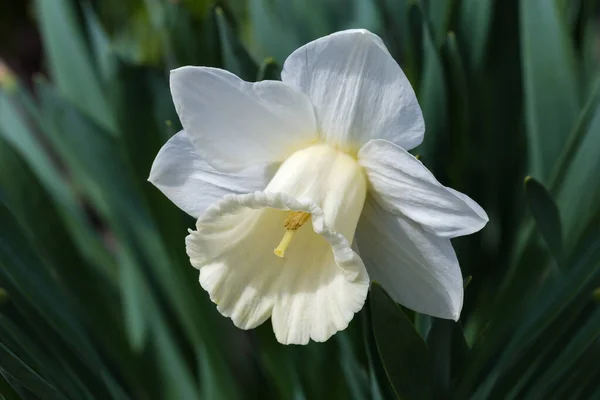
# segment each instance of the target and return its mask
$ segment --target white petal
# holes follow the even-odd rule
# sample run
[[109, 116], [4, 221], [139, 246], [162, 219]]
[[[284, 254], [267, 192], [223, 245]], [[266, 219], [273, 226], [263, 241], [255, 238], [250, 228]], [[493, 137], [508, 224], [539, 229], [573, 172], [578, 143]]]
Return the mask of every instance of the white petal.
[[[243, 329], [250, 329], [262, 323], [272, 314], [273, 328], [278, 341], [284, 344], [306, 344], [309, 340], [324, 341], [336, 332], [346, 328], [355, 313], [362, 308], [368, 289], [368, 279], [363, 263], [343, 236], [330, 230], [324, 223], [323, 211], [314, 203], [299, 201], [286, 194], [258, 193], [234, 196], [230, 195], [208, 209], [197, 222], [197, 229], [186, 238], [187, 251], [193, 266], [200, 270], [200, 283], [222, 314], [231, 318], [235, 325]], [[285, 209], [310, 212], [312, 229], [308, 226], [299, 229], [284, 259], [272, 254], [283, 233], [283, 222], [290, 213]]]
[[402, 148], [384, 140], [373, 140], [366, 144], [360, 151], [358, 156], [360, 164], [365, 168], [373, 196], [387, 211], [400, 215], [404, 215], [418, 223], [431, 232], [439, 236], [450, 238], [469, 234], [479, 231], [486, 225], [488, 218], [484, 210], [474, 201], [467, 196], [454, 190], [441, 185], [422, 163]]
[[[228, 196], [208, 209], [197, 222], [197, 230], [187, 238], [187, 248], [192, 264], [200, 270], [200, 282], [223, 315], [231, 317], [236, 326], [246, 329], [261, 323], [271, 314], [275, 336], [282, 343], [306, 344], [309, 340], [324, 341], [336, 332], [346, 327], [354, 315], [363, 305], [368, 288], [368, 277], [362, 261], [350, 246], [366, 195], [366, 180], [356, 160], [325, 145], [317, 145], [295, 153], [282, 164], [264, 191], [246, 195]], [[286, 232], [284, 222], [291, 214], [289, 210], [311, 213], [310, 221], [297, 230], [282, 259], [273, 252]]]
[[305, 92], [314, 106], [320, 133], [327, 142], [347, 150], [355, 152], [370, 139], [381, 138], [391, 141], [407, 149], [412, 149], [422, 142], [425, 128], [422, 113], [411, 85], [396, 61], [392, 58], [379, 37], [365, 30], [349, 30], [332, 34], [309, 43], [293, 52], [285, 62], [282, 74], [282, 81]]
[[463, 305], [463, 282], [458, 261], [449, 239], [438, 237], [425, 231], [417, 224], [407, 219], [390, 214], [380, 207], [374, 199], [369, 197], [365, 203], [365, 207], [356, 232], [356, 241], [360, 255], [364, 261], [371, 280], [380, 283], [395, 301], [418, 312], [441, 318], [458, 320]]
[[252, 192], [264, 189], [272, 177], [274, 172], [273, 167], [263, 165], [250, 167], [238, 172], [229, 174], [217, 171], [201, 158], [183, 130], [172, 137], [160, 150], [152, 166], [149, 179], [162, 193], [181, 209], [193, 217], [198, 218], [208, 206], [229, 194], [236, 194]]
[[219, 170], [237, 170], [256, 164], [280, 162], [295, 151], [308, 145], [316, 139], [317, 131], [313, 109], [308, 99], [301, 93], [278, 81], [264, 81], [256, 83], [249, 83], [226, 71], [220, 69], [201, 67], [182, 67], [171, 72], [171, 91], [177, 112], [188, 136], [202, 158]]

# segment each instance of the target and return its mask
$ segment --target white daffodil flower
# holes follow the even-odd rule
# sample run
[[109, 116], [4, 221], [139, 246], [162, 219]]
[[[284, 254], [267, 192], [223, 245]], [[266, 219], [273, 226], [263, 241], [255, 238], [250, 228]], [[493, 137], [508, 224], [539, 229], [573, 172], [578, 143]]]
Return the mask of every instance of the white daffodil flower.
[[363, 306], [371, 280], [379, 282], [396, 301], [416, 311], [438, 317], [458, 320], [463, 302], [463, 279], [450, 238], [479, 231], [489, 221], [483, 209], [467, 196], [441, 185], [421, 163], [407, 151], [422, 143], [425, 128], [422, 114], [411, 85], [378, 36], [364, 30], [348, 30], [320, 38], [294, 51], [285, 62], [281, 81], [246, 82], [225, 70], [200, 67], [182, 67], [171, 72], [171, 93], [184, 130], [172, 137], [159, 152], [148, 179], [181, 209], [199, 220], [185, 242], [192, 265], [200, 271], [200, 283], [220, 311], [242, 329], [255, 328], [270, 317], [277, 340], [285, 344], [306, 344], [309, 340], [324, 341], [346, 326]]

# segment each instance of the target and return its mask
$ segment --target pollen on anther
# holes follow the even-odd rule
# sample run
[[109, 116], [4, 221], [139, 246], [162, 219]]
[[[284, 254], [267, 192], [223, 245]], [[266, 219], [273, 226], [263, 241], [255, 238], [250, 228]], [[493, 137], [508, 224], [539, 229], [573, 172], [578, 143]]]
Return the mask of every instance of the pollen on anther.
[[290, 216], [285, 220], [284, 225], [286, 231], [282, 239], [277, 247], [273, 251], [275, 255], [281, 258], [284, 258], [285, 253], [293, 238], [297, 230], [310, 219], [310, 214], [306, 212], [299, 211], [295, 211], [290, 214]]

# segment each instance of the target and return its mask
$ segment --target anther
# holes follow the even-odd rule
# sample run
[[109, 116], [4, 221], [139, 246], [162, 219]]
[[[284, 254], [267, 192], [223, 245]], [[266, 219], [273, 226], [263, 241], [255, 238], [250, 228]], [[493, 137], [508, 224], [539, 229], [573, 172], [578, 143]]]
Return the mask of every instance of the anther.
[[286, 231], [281, 241], [278, 246], [274, 250], [274, 254], [279, 257], [283, 258], [287, 249], [297, 230], [305, 223], [309, 220], [311, 215], [308, 213], [300, 211], [295, 211], [290, 214], [290, 216], [285, 220], [284, 225]]

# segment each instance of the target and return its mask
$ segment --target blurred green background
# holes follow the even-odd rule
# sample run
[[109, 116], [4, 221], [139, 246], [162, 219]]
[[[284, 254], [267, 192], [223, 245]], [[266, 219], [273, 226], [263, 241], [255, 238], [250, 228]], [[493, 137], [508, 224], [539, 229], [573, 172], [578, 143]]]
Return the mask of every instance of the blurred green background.
[[[0, 0], [0, 372], [0, 399], [334, 399], [501, 399], [600, 399], [600, 63], [599, 1], [589, 0], [206, 0], [52, 0], [26, 1]], [[302, 347], [278, 345], [268, 322], [254, 331], [240, 331], [219, 314], [198, 283], [184, 251], [184, 235], [194, 223], [146, 181], [153, 159], [162, 144], [180, 128], [168, 88], [168, 70], [186, 64], [223, 67], [248, 80], [279, 79], [280, 65], [295, 48], [319, 36], [350, 27], [367, 28], [379, 34], [410, 79], [423, 110], [427, 129], [424, 143], [414, 151], [444, 184], [466, 193], [483, 206], [491, 218], [481, 233], [453, 240], [466, 282], [465, 306], [459, 323], [432, 318], [397, 306], [375, 285], [365, 306], [347, 329], [326, 342]]]

